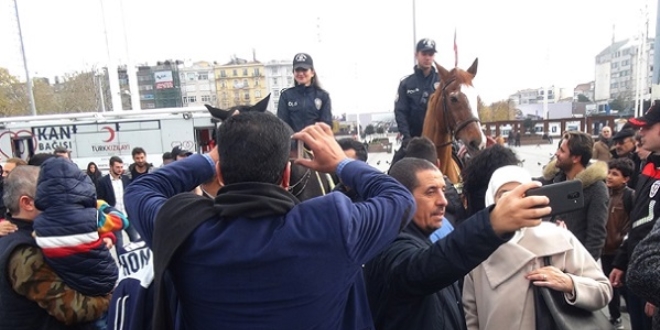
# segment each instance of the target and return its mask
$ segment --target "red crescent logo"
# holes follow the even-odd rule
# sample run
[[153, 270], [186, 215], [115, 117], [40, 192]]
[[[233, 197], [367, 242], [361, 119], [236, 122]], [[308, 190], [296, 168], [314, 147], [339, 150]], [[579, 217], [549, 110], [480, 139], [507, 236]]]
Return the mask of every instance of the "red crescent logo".
[[103, 140], [103, 142], [110, 142], [114, 140], [115, 136], [115, 132], [112, 128], [108, 126], [105, 126], [100, 129], [102, 130], [107, 130], [110, 134], [110, 138], [109, 136], [108, 140]]

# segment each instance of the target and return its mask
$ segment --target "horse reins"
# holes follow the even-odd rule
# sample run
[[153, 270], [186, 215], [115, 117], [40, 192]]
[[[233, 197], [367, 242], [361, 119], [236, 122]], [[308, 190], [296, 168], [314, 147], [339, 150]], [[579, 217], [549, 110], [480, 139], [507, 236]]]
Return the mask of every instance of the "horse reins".
[[[436, 147], [443, 147], [448, 145], [452, 143], [457, 140], [456, 135], [471, 123], [475, 122], [480, 124], [480, 120], [473, 115], [461, 122], [457, 123], [454, 117], [448, 115], [449, 107], [447, 101], [448, 97], [447, 96], [446, 88], [457, 79], [454, 78], [445, 83], [442, 88], [443, 117], [445, 124], [446, 131], [452, 135], [450, 140], [439, 145]], [[455, 128], [453, 130], [449, 124], [448, 117], [451, 117]]]

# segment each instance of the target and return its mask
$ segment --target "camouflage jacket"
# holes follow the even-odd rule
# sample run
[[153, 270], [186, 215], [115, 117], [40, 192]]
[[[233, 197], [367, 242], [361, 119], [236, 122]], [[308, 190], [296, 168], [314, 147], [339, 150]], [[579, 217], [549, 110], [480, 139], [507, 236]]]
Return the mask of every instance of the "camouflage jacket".
[[10, 257], [8, 273], [10, 283], [14, 291], [30, 300], [35, 302], [49, 314], [61, 322], [68, 325], [98, 320], [108, 308], [111, 295], [97, 296], [85, 296], [75, 291], [68, 286], [63, 281], [44, 260], [41, 250], [33, 246], [23, 246], [16, 249]]

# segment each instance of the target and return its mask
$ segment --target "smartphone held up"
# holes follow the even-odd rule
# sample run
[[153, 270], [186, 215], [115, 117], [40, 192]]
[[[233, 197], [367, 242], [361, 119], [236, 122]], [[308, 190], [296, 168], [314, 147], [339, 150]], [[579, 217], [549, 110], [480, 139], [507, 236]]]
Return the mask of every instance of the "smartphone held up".
[[549, 216], [555, 216], [557, 215], [575, 211], [584, 207], [584, 198], [582, 182], [578, 180], [570, 180], [530, 189], [526, 192], [526, 196], [546, 196], [550, 201], [549, 205], [552, 209]]
[[290, 145], [291, 145], [290, 155], [290, 159], [293, 160], [300, 159], [304, 158], [304, 144], [301, 140], [291, 139]]

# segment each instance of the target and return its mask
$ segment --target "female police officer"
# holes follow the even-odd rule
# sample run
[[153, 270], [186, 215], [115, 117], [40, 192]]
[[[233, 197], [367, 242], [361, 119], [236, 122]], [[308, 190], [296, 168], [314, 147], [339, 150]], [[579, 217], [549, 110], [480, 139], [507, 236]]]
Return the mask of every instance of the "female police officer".
[[288, 124], [294, 132], [298, 132], [307, 126], [319, 122], [323, 122], [332, 127], [332, 121], [331, 104], [329, 94], [321, 88], [313, 66], [313, 61], [310, 54], [300, 53], [295, 55], [293, 62], [294, 86], [283, 91], [280, 97], [277, 110], [277, 116]]

